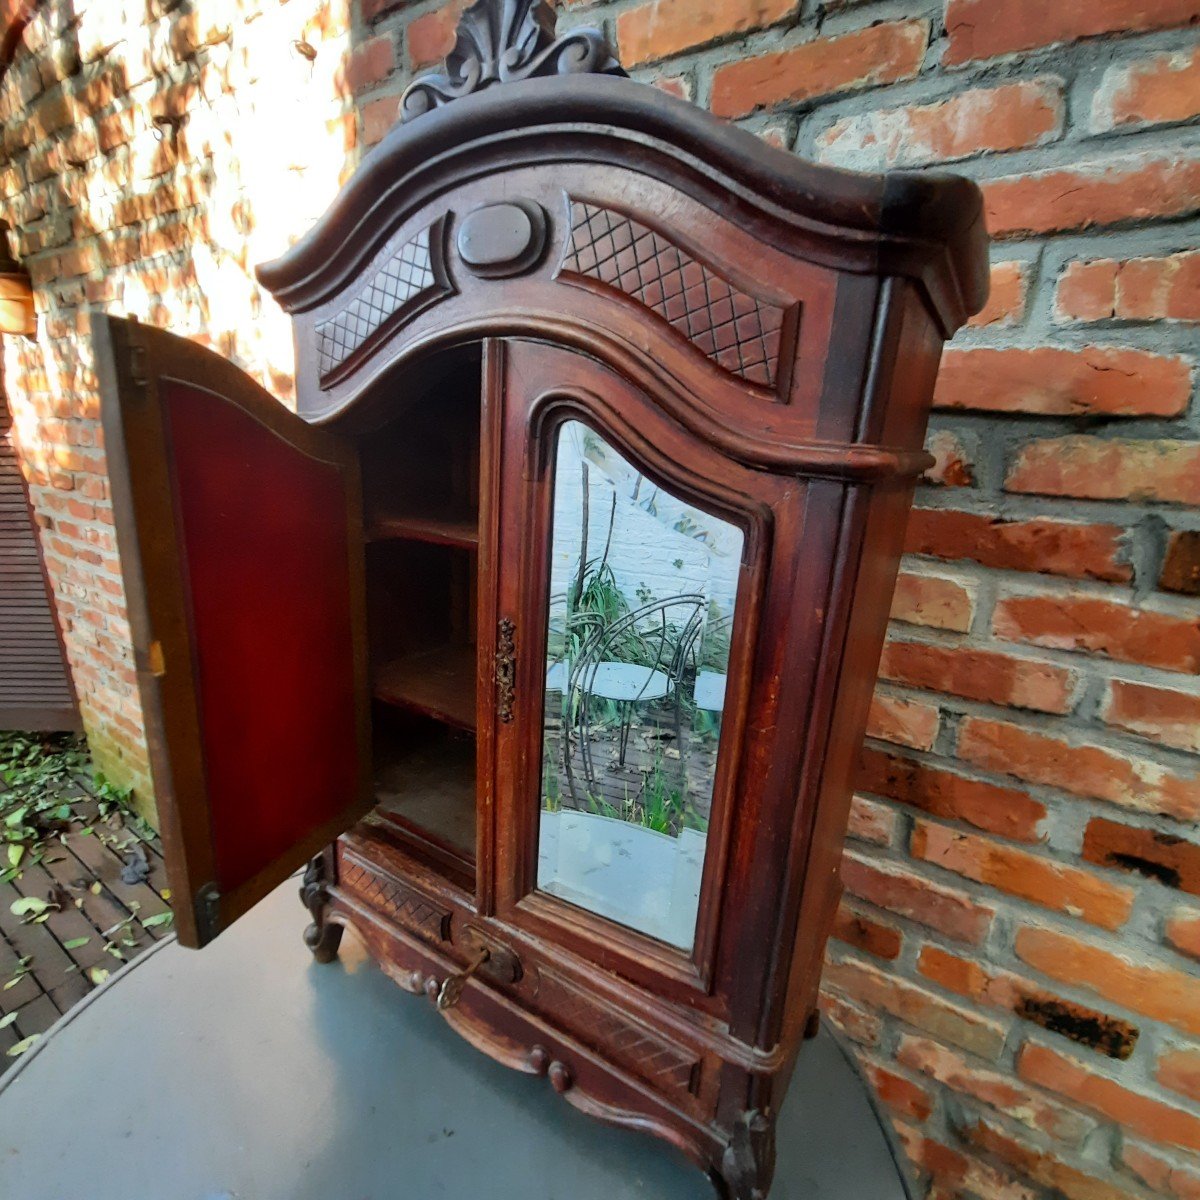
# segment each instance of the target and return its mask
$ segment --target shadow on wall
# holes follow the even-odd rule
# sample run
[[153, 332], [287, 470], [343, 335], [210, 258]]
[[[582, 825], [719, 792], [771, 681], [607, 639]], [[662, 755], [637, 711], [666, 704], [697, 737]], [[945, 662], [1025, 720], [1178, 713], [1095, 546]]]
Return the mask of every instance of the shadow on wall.
[[108, 494], [97, 390], [86, 333], [87, 307], [128, 314], [209, 345], [244, 368], [286, 403], [293, 396], [291, 323], [253, 278], [255, 264], [276, 256], [323, 212], [356, 163], [357, 119], [346, 77], [351, 51], [350, 0], [295, 0], [285, 5], [253, 0], [110, 0], [83, 6], [71, 0], [35, 4], [0, 82], [5, 164], [0, 170], [0, 209], [13, 228], [14, 251], [33, 279], [39, 318], [37, 339], [5, 339], [4, 353], [19, 451], [30, 489], [86, 729], [101, 770], [116, 782], [133, 786], [144, 809], [152, 811], [151, 788]]

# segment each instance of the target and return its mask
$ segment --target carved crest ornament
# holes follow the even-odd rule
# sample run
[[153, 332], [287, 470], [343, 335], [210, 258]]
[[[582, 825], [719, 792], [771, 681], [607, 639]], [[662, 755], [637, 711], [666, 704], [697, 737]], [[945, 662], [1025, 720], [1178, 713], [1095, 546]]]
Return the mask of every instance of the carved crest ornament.
[[545, 0], [478, 0], [461, 14], [454, 47], [446, 60], [446, 72], [426, 74], [412, 82], [401, 98], [401, 120], [407, 122], [445, 104], [496, 84], [544, 76], [580, 74], [604, 74], [621, 76], [625, 74], [599, 29], [579, 28], [556, 37], [556, 16]]

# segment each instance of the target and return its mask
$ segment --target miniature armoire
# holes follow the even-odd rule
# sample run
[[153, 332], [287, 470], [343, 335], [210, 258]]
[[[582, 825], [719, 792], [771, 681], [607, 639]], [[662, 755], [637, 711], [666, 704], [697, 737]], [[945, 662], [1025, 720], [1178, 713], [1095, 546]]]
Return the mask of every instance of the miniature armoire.
[[294, 320], [298, 412], [290, 411], [218, 355], [158, 330], [103, 315], [93, 321], [119, 545], [180, 941], [201, 947], [303, 863], [309, 946], [325, 962], [349, 925], [400, 988], [426, 998], [478, 1050], [548, 1083], [585, 1113], [662, 1137], [688, 1153], [732, 1200], [761, 1200], [771, 1187], [774, 1121], [787, 1086], [807, 1087], [801, 1043], [813, 1025], [824, 945], [840, 894], [837, 865], [914, 482], [931, 460], [921, 449], [942, 344], [986, 296], [986, 249], [979, 191], [967, 180], [936, 174], [859, 175], [811, 165], [652, 87], [629, 81], [596, 31], [555, 32], [552, 12], [539, 0], [482, 0], [466, 11], [445, 74], [418, 79], [402, 98], [402, 121], [368, 156], [319, 224], [258, 277]]

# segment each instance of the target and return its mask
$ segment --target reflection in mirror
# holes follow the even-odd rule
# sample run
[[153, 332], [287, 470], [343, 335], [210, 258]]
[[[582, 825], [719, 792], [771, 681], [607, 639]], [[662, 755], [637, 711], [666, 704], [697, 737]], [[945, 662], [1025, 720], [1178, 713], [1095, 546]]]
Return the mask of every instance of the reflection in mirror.
[[567, 421], [558, 430], [554, 492], [538, 875], [540, 889], [686, 951], [693, 946], [713, 790], [743, 536], [739, 528], [670, 494], [640, 473], [600, 436], [581, 422]]

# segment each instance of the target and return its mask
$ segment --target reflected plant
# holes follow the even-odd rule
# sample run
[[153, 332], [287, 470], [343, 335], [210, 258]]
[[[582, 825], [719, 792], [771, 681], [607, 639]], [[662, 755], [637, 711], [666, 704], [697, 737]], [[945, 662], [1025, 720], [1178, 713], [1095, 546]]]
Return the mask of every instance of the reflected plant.
[[647, 828], [675, 836], [682, 824], [685, 808], [684, 790], [682, 785], [669, 777], [663, 768], [663, 761], [661, 755], [656, 755], [651, 770], [645, 773], [640, 794], [632, 809], [629, 819]]
[[710, 599], [708, 605], [704, 630], [698, 662], [699, 669], [725, 673], [728, 669], [731, 644], [730, 628], [731, 618], [721, 612], [716, 603]]
[[703, 741], [707, 742], [720, 739], [720, 719], [719, 715], [709, 710], [698, 707], [691, 698], [687, 696], [686, 700], [691, 712], [692, 729], [695, 735]]
[[623, 820], [627, 818], [614, 806], [602, 797], [588, 793], [584, 798], [589, 812], [616, 820]]
[[[562, 804], [560, 780], [557, 771], [552, 769], [548, 770], [543, 769], [545, 793], [542, 803], [543, 810], [553, 813], [560, 811]], [[552, 760], [552, 755], [544, 752], [544, 763], [549, 764]]]
[[587, 623], [583, 618], [590, 617], [597, 618], [607, 624], [613, 623], [630, 612], [628, 601], [618, 585], [612, 568], [606, 559], [588, 561], [578, 581], [577, 593], [568, 600], [568, 627], [575, 626], [578, 633]]

